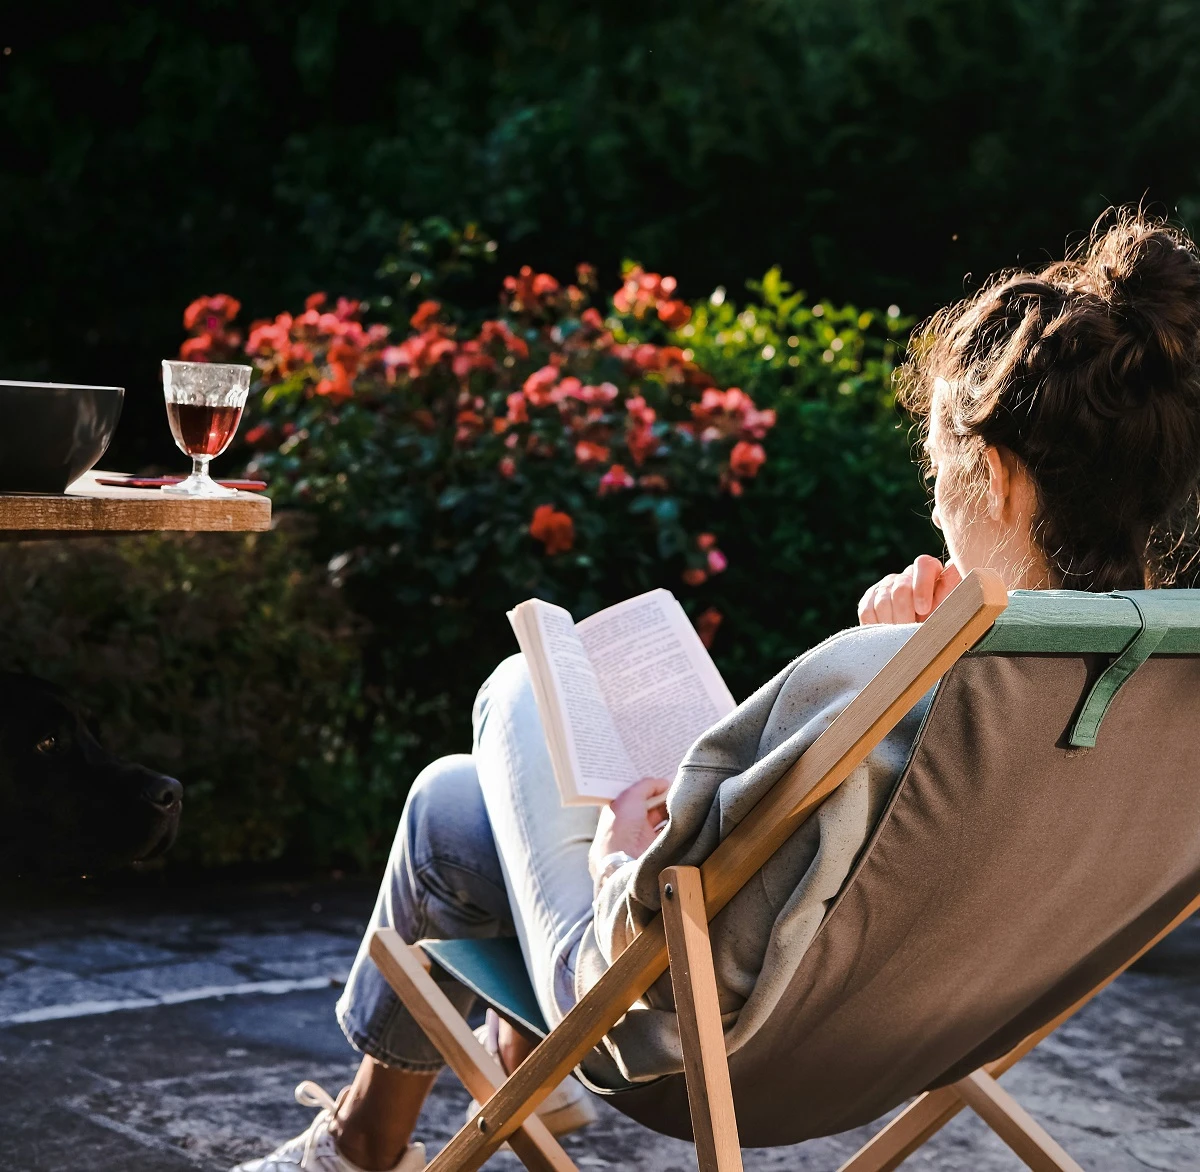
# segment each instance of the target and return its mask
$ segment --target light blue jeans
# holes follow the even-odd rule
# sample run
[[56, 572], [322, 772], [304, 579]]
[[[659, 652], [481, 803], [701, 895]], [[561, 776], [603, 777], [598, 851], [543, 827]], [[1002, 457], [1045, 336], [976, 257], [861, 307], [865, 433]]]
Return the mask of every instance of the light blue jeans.
[[[425, 938], [460, 938], [517, 935], [539, 1004], [549, 1024], [557, 1024], [574, 1003], [574, 964], [579, 942], [592, 917], [593, 886], [586, 859], [599, 816], [595, 807], [562, 807], [523, 657], [514, 656], [501, 663], [479, 692], [473, 712], [473, 752], [439, 759], [422, 771], [409, 793], [375, 908], [372, 927], [391, 926], [409, 943]], [[336, 1011], [345, 1036], [359, 1050], [390, 1066], [414, 1072], [437, 1070], [443, 1062], [368, 956], [369, 935], [362, 943]], [[449, 980], [444, 990], [463, 1015], [470, 1011], [473, 995]]]

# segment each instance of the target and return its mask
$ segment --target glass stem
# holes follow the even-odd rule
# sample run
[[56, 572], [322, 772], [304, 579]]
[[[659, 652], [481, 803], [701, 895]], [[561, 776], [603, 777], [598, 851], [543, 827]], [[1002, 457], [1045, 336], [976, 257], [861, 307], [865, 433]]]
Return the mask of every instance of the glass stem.
[[211, 456], [204, 455], [200, 456], [193, 455], [193, 470], [192, 475], [194, 478], [202, 480], [211, 478], [208, 467], [211, 460]]

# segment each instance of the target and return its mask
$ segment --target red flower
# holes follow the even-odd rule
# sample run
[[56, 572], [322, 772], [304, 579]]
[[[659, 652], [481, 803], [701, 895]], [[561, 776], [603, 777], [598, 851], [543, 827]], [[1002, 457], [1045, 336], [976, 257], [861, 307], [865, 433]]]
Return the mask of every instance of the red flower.
[[431, 366], [435, 365], [445, 357], [452, 356], [455, 350], [455, 342], [448, 338], [440, 337], [430, 343], [427, 351], [429, 364]]
[[618, 388], [609, 381], [595, 386], [590, 385], [582, 387], [578, 396], [585, 402], [591, 404], [605, 404], [613, 402], [619, 395]]
[[634, 486], [634, 480], [622, 464], [613, 464], [600, 480], [598, 489], [599, 495], [603, 496], [611, 492], [628, 489]]
[[353, 395], [353, 387], [349, 372], [339, 363], [331, 363], [329, 367], [329, 376], [320, 380], [315, 389], [315, 393], [321, 396], [330, 397], [336, 402], [344, 401]]
[[209, 361], [213, 348], [214, 340], [212, 335], [206, 333], [185, 340], [180, 349], [180, 358], [186, 361]]
[[635, 427], [628, 432], [626, 442], [633, 460], [636, 465], [640, 467], [646, 459], [656, 454], [660, 446], [659, 440], [650, 427]]
[[274, 321], [257, 321], [251, 325], [246, 351], [251, 356], [278, 360], [279, 365], [286, 369], [294, 365], [302, 365], [312, 357], [305, 347], [292, 343], [290, 334], [293, 324], [292, 315], [282, 312]]
[[655, 454], [659, 448], [659, 441], [653, 430], [653, 424], [656, 418], [656, 412], [647, 406], [643, 397], [636, 396], [626, 400], [626, 409], [630, 424], [627, 434], [626, 440], [633, 462], [640, 466], [647, 458]]
[[528, 376], [523, 386], [524, 392], [530, 404], [534, 406], [543, 406], [548, 405], [554, 401], [553, 389], [558, 380], [559, 374], [558, 368], [553, 365], [546, 365]]
[[656, 419], [656, 413], [653, 409], [648, 407], [644, 398], [640, 396], [633, 396], [626, 400], [626, 410], [630, 420], [635, 426], [649, 427]]
[[717, 574], [723, 572], [727, 567], [727, 560], [725, 556], [719, 549], [713, 548], [708, 551], [707, 560], [708, 571], [713, 574]]
[[642, 370], [659, 369], [662, 365], [658, 348], [649, 344], [639, 344], [633, 351], [632, 360], [637, 367]]
[[613, 303], [618, 312], [635, 316], [639, 320], [643, 320], [652, 309], [656, 309], [661, 320], [671, 328], [678, 328], [689, 320], [692, 312], [683, 302], [672, 300], [677, 284], [672, 276], [663, 277], [656, 273], [649, 273], [636, 266], [627, 271], [622, 288], [613, 296]]
[[583, 465], [606, 462], [609, 457], [609, 448], [603, 445], [588, 441], [580, 441], [575, 448], [575, 458], [578, 463]]
[[241, 303], [231, 296], [223, 293], [198, 298], [188, 305], [184, 313], [183, 322], [185, 329], [191, 331], [199, 328], [214, 334], [236, 318], [241, 308]]
[[519, 313], [546, 308], [548, 303], [553, 300], [559, 289], [558, 281], [548, 274], [534, 274], [530, 266], [522, 266], [517, 277], [507, 276], [503, 282], [504, 298], [513, 312]]
[[759, 469], [766, 460], [766, 455], [762, 446], [757, 443], [751, 443], [743, 440], [735, 444], [730, 454], [730, 468], [737, 477], [752, 478], [756, 476]]
[[510, 478], [515, 474], [516, 468], [515, 460], [510, 456], [505, 456], [499, 461], [498, 470], [501, 476], [505, 478]]
[[776, 413], [774, 409], [768, 409], [760, 411], [752, 407], [743, 414], [742, 424], [744, 432], [756, 439], [763, 439], [767, 431], [775, 425], [776, 419]]
[[468, 408], [458, 411], [456, 418], [456, 426], [455, 442], [459, 444], [468, 444], [482, 429], [484, 420], [477, 412]]
[[415, 330], [422, 331], [437, 317], [441, 310], [441, 303], [435, 300], [426, 300], [421, 302], [416, 311], [410, 319], [410, 323]]
[[716, 538], [714, 534], [705, 532], [698, 535], [697, 540], [697, 546], [702, 551], [707, 551], [715, 547], [716, 542]]
[[453, 360], [452, 367], [455, 374], [459, 379], [465, 379], [474, 371], [479, 370], [490, 371], [495, 369], [495, 361], [491, 356], [481, 352], [478, 341], [467, 341], [462, 343]]
[[706, 648], [711, 647], [723, 618], [721, 612], [714, 607], [710, 607], [700, 614], [696, 620], [695, 625], [701, 641]]
[[584, 325], [597, 332], [602, 331], [604, 323], [601, 315], [597, 309], [591, 307], [584, 310], [581, 316], [581, 320]]
[[702, 569], [693, 567], [683, 570], [682, 578], [685, 583], [690, 586], [697, 587], [703, 584], [707, 579], [707, 573]]
[[566, 399], [583, 399], [581, 380], [574, 376], [567, 376], [558, 384], [556, 397], [561, 400]]
[[669, 329], [676, 330], [687, 324], [692, 315], [692, 310], [687, 304], [679, 300], [661, 301], [657, 307], [657, 312], [660, 319]]
[[252, 447], [256, 447], [262, 445], [264, 441], [269, 441], [271, 434], [271, 427], [266, 423], [261, 423], [247, 431], [244, 435], [244, 439], [247, 444]]
[[515, 335], [506, 322], [494, 320], [488, 320], [483, 323], [480, 329], [479, 340], [479, 345], [485, 347], [494, 345], [498, 342], [502, 343], [508, 352], [522, 358], [527, 358], [529, 352], [527, 343], [521, 338]]
[[309, 311], [317, 311], [327, 301], [327, 295], [323, 292], [317, 292], [308, 296], [305, 301], [305, 308]]
[[528, 415], [526, 398], [523, 392], [515, 391], [507, 395], [507, 419], [512, 423], [519, 424], [528, 422]]
[[331, 344], [327, 352], [327, 357], [330, 363], [341, 365], [351, 376], [357, 373], [362, 357], [362, 349], [343, 339], [338, 339]]
[[700, 432], [700, 438], [706, 442], [723, 437], [749, 438], [761, 440], [776, 421], [775, 410], [758, 410], [749, 395], [736, 386], [723, 392], [710, 387], [703, 391], [700, 402], [692, 404], [691, 411]]
[[550, 555], [568, 551], [574, 546], [574, 524], [572, 519], [567, 513], [556, 510], [553, 505], [543, 504], [535, 509], [530, 526], [530, 534], [534, 539], [543, 543], [545, 554]]

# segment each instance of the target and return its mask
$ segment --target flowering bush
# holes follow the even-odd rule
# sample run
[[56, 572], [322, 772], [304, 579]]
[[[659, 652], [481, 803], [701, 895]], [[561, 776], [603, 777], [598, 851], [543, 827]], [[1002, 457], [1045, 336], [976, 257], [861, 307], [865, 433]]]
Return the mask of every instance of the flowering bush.
[[[245, 441], [256, 450], [249, 469], [270, 479], [277, 503], [305, 508], [319, 518], [319, 549], [371, 619], [411, 643], [415, 626], [440, 645], [526, 596], [534, 592], [586, 612], [631, 592], [673, 580], [687, 600], [727, 563], [709, 528], [711, 511], [722, 496], [740, 496], [768, 459], [763, 443], [776, 418], [738, 387], [722, 388], [670, 334], [688, 324], [693, 310], [674, 296], [675, 281], [630, 265], [607, 313], [597, 307], [595, 271], [581, 265], [573, 285], [525, 268], [504, 281], [499, 314], [467, 330], [435, 299], [420, 303], [402, 337], [380, 323], [366, 325], [360, 303], [314, 294], [301, 312], [251, 324], [244, 349], [258, 368], [257, 396]], [[236, 341], [227, 295], [199, 299], [185, 313], [193, 334], [183, 348], [193, 354], [225, 354]], [[717, 628], [710, 615], [701, 632], [710, 641]]]

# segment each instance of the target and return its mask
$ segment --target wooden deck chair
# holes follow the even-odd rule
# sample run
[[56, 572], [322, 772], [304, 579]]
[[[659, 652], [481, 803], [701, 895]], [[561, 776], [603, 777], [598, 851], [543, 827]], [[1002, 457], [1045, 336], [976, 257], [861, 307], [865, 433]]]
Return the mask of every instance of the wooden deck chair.
[[[532, 1111], [670, 965], [686, 1072], [609, 1092], [612, 1105], [655, 1130], [695, 1140], [701, 1172], [740, 1170], [740, 1145], [785, 1145], [863, 1125], [917, 1097], [840, 1170], [873, 1172], [896, 1167], [966, 1105], [975, 1110], [1031, 1169], [1064, 1170], [1079, 1167], [995, 1080], [1200, 905], [1200, 590], [1131, 593], [1006, 592], [996, 576], [976, 571], [963, 582], [699, 868], [675, 867], [661, 875], [662, 910], [556, 1028], [547, 1032], [514, 941], [403, 942], [391, 929], [376, 932], [370, 952], [390, 983], [483, 1107], [430, 1164], [431, 1172], [470, 1172], [507, 1140], [531, 1170], [574, 1167]], [[726, 1059], [707, 923], [939, 678], [933, 702], [888, 807], [766, 1024]], [[541, 1042], [518, 1070], [505, 1079], [429, 974], [436, 963]]]

